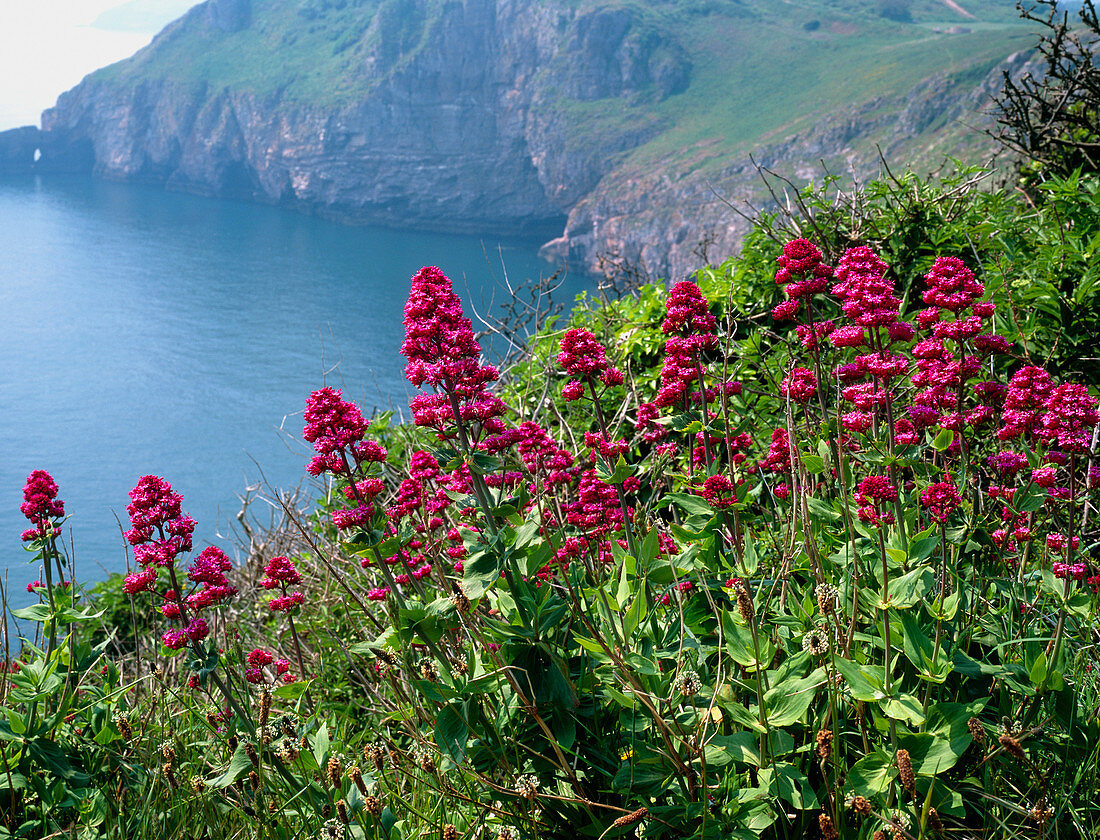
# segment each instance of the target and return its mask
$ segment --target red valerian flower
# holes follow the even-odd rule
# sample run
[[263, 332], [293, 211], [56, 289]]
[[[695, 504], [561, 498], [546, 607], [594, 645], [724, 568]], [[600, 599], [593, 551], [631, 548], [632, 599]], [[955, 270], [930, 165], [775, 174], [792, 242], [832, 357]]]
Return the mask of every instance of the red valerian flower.
[[58, 535], [59, 531], [53, 520], [64, 517], [64, 502], [56, 498], [60, 488], [48, 472], [39, 469], [31, 472], [26, 481], [23, 493], [24, 500], [20, 507], [21, 512], [35, 527], [24, 531], [21, 536], [22, 541], [27, 542], [37, 539], [43, 539]]
[[1083, 384], [1067, 383], [1056, 387], [1042, 405], [1047, 412], [1042, 421], [1043, 429], [1052, 440], [1056, 440], [1059, 447], [1067, 453], [1085, 453], [1090, 449], [1092, 430], [1100, 420], [1100, 415], [1097, 411], [1097, 400], [1091, 397]]
[[783, 381], [780, 386], [781, 395], [790, 398], [793, 403], [805, 404], [813, 397], [817, 390], [818, 384], [816, 377], [812, 371], [803, 367], [795, 367]]
[[955, 485], [949, 482], [938, 482], [928, 486], [921, 494], [920, 499], [922, 506], [928, 510], [930, 516], [934, 522], [941, 524], [945, 523], [947, 516], [962, 504], [962, 499]]
[[132, 527], [124, 534], [134, 549], [135, 560], [143, 567], [172, 565], [178, 555], [191, 550], [195, 521], [181, 512], [182, 496], [173, 492], [170, 484], [158, 476], [148, 475], [142, 477], [130, 493], [131, 502], [127, 507]]

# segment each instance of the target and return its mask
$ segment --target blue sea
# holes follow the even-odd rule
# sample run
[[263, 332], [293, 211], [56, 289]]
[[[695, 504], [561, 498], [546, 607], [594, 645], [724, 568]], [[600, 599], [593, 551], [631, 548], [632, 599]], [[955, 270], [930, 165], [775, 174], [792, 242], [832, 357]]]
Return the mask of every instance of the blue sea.
[[[514, 284], [555, 271], [536, 256], [537, 242], [348, 226], [270, 207], [165, 192], [160, 189], [92, 180], [45, 177], [0, 181], [0, 572], [12, 604], [27, 603], [26, 584], [38, 578], [38, 566], [19, 543], [26, 522], [19, 511], [23, 484], [30, 470], [42, 468], [54, 475], [66, 505], [65, 542], [70, 543], [78, 580], [86, 582], [126, 568], [126, 545], [120, 534], [129, 492], [142, 474], [160, 474], [184, 496], [184, 509], [197, 519], [196, 549], [213, 542], [232, 552], [231, 527], [246, 488], [266, 481], [265, 490], [299, 487], [310, 452], [301, 440], [303, 402], [310, 391], [325, 385], [339, 387], [365, 410], [406, 409], [411, 390], [403, 378], [402, 312], [411, 276], [424, 264], [436, 264], [453, 279], [457, 293], [480, 311], [492, 310], [507, 296], [505, 277]], [[583, 275], [566, 275], [554, 298], [568, 304], [594, 281]]]

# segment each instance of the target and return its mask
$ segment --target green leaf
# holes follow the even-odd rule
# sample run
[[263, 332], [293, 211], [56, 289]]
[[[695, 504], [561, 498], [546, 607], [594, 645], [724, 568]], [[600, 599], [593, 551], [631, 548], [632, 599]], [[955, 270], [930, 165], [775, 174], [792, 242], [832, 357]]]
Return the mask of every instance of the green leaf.
[[1017, 511], [1022, 513], [1037, 511], [1046, 502], [1048, 495], [1045, 489], [1034, 484], [1030, 484], [1025, 490], [1016, 494], [1013, 499], [1013, 505]]
[[596, 474], [598, 479], [608, 484], [614, 485], [620, 484], [627, 478], [631, 477], [634, 473], [634, 469], [626, 463], [624, 457], [620, 454], [613, 470], [607, 464], [605, 460], [601, 457], [597, 459]]
[[[811, 810], [820, 807], [815, 794], [806, 777], [797, 767], [787, 762], [777, 762], [771, 766], [775, 774], [772, 788], [780, 798], [788, 802], [793, 807], [800, 810]], [[765, 771], [760, 771], [762, 777]]]
[[860, 666], [849, 660], [837, 657], [832, 661], [837, 670], [844, 678], [855, 699], [863, 701], [877, 701], [885, 697], [884, 686], [884, 669], [880, 666]]
[[825, 460], [818, 455], [808, 454], [801, 454], [802, 462], [807, 472], [812, 475], [816, 475], [825, 471]]
[[950, 741], [928, 732], [898, 736], [898, 746], [909, 751], [914, 771], [918, 776], [933, 776], [951, 769], [965, 750], [965, 746], [960, 750]]
[[466, 754], [466, 744], [469, 737], [469, 728], [463, 717], [454, 705], [448, 705], [437, 713], [434, 735], [435, 740], [440, 749], [451, 757], [457, 764], [461, 764]]
[[954, 437], [953, 431], [946, 429], [941, 429], [932, 442], [932, 448], [939, 452], [945, 452], [950, 446]]
[[296, 700], [306, 693], [312, 681], [301, 680], [292, 683], [280, 685], [272, 691], [272, 695], [277, 698], [284, 699]]
[[1045, 651], [1041, 651], [1035, 659], [1029, 671], [1029, 677], [1033, 685], [1037, 688], [1041, 688], [1046, 680], [1048, 672], [1048, 664]]
[[667, 507], [668, 504], [674, 504], [689, 514], [698, 514], [712, 517], [716, 511], [702, 498], [695, 495], [679, 493], [669, 493], [663, 497], [657, 505], [658, 508]]
[[327, 726], [327, 723], [322, 723], [313, 739], [313, 755], [319, 767], [323, 767], [325, 759], [330, 747], [330, 739]]
[[849, 773], [848, 781], [853, 793], [870, 798], [878, 796], [886, 792], [896, 772], [891, 760], [884, 752], [877, 751], [857, 761]]
[[768, 724], [777, 727], [784, 727], [801, 720], [813, 700], [817, 690], [823, 683], [823, 672], [819, 668], [803, 680], [787, 680], [769, 690], [764, 696]]
[[905, 721], [914, 726], [918, 726], [924, 722], [925, 717], [922, 705], [918, 698], [909, 694], [901, 694], [895, 698], [889, 698], [881, 702], [880, 706], [885, 714], [892, 719]]
[[639, 592], [631, 603], [624, 619], [624, 625], [623, 629], [625, 637], [629, 639], [644, 620], [648, 613], [648, 604], [643, 592]]
[[227, 787], [252, 769], [252, 765], [245, 750], [245, 746], [243, 743], [238, 746], [231, 759], [229, 766], [222, 774], [207, 782], [210, 787], [219, 789]]
[[472, 601], [477, 600], [499, 580], [504, 568], [506, 560], [503, 553], [492, 547], [482, 545], [478, 550], [470, 554], [465, 560], [462, 584], [463, 593]]
[[889, 594], [889, 605], [894, 608], [903, 609], [910, 607], [922, 600], [934, 584], [934, 577], [929, 567], [919, 567], [903, 575], [890, 583]]
[[814, 516], [819, 517], [830, 522], [835, 522], [841, 520], [841, 514], [832, 507], [823, 501], [812, 496], [808, 496], [806, 499], [809, 512]]

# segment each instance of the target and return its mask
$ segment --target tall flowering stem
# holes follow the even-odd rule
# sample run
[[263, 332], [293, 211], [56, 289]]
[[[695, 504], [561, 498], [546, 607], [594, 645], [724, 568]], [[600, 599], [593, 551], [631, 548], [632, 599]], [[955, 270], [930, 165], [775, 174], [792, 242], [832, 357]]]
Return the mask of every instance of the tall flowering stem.
[[[217, 547], [208, 547], [197, 556], [188, 571], [186, 579], [200, 585], [185, 597], [176, 568], [176, 559], [192, 550], [192, 535], [196, 525], [195, 520], [182, 512], [182, 498], [162, 477], [146, 474], [130, 492], [131, 501], [127, 508], [132, 526], [124, 535], [133, 548], [134, 557], [141, 569], [126, 576], [123, 591], [130, 596], [148, 591], [161, 602], [160, 613], [176, 625], [162, 634], [161, 642], [171, 650], [189, 649], [198, 661], [206, 658], [204, 642], [210, 632], [210, 626], [202, 611], [227, 601], [237, 593], [224, 574], [233, 566], [228, 557]], [[227, 684], [216, 671], [210, 671], [209, 676], [230, 706], [249, 728], [253, 725]], [[161, 568], [167, 571], [169, 589], [162, 591], [158, 588]]]
[[[600, 432], [600, 440], [590, 442], [594, 444], [593, 457], [597, 452], [607, 459], [613, 470], [618, 457], [626, 447], [625, 441], [612, 441], [606, 417], [601, 404], [597, 382], [608, 388], [623, 384], [623, 373], [608, 362], [605, 349], [590, 331], [576, 327], [566, 332], [560, 343], [561, 351], [557, 357], [558, 363], [572, 378], [563, 389], [562, 394], [568, 402], [578, 399], [586, 387], [592, 401]], [[624, 531], [630, 554], [637, 556], [630, 511], [621, 481], [614, 485], [622, 514]]]
[[48, 646], [46, 654], [51, 654], [56, 645], [57, 625], [57, 608], [51, 562], [55, 564], [60, 582], [64, 581], [62, 562], [56, 541], [60, 533], [59, 521], [64, 517], [64, 502], [57, 498], [59, 489], [57, 484], [49, 473], [44, 470], [33, 470], [28, 477], [23, 492], [23, 502], [20, 509], [33, 527], [24, 531], [21, 536], [23, 542], [38, 543], [42, 559], [50, 611], [47, 629]]
[[[456, 440], [468, 464], [472, 464], [482, 436], [488, 434], [487, 443], [504, 431], [504, 404], [487, 390], [487, 386], [499, 378], [497, 368], [480, 364], [480, 351], [469, 319], [463, 314], [460, 300], [453, 290], [451, 280], [437, 267], [425, 266], [412, 279], [410, 293], [404, 309], [405, 338], [400, 352], [407, 359], [406, 378], [417, 388], [429, 387], [431, 392], [418, 394], [410, 404], [416, 425], [435, 429], [441, 440]], [[471, 484], [491, 534], [497, 530], [489, 488], [477, 470], [471, 469]], [[477, 424], [478, 434], [474, 434], [472, 423]]]

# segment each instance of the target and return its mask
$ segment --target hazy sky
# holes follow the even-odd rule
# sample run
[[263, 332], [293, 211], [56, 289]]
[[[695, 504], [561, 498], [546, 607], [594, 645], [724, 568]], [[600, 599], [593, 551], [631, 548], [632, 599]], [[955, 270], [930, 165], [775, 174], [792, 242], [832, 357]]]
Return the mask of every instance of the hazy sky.
[[[72, 87], [93, 70], [127, 57], [150, 41], [155, 31], [197, 0], [0, 0], [0, 130], [21, 125], [38, 124], [41, 111], [53, 105], [60, 93]], [[104, 11], [119, 9], [114, 18], [116, 22], [129, 16], [139, 31], [111, 31], [92, 24]]]

